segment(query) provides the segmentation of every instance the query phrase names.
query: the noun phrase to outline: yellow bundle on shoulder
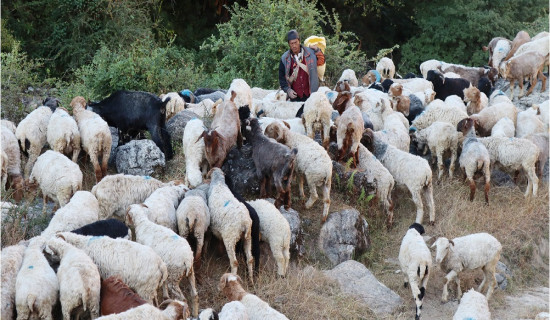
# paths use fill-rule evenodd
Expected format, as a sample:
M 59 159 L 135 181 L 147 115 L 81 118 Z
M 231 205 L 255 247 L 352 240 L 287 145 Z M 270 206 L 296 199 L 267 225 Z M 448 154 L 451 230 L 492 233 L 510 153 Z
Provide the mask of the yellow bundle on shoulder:
M 304 42 L 305 46 L 309 47 L 316 46 L 324 53 L 326 48 L 326 41 L 325 37 L 321 37 L 313 35 L 313 36 L 308 37 Z M 322 64 L 324 65 L 318 66 L 317 65 L 318 76 L 321 81 L 324 81 L 324 75 L 326 67 L 326 63 Z

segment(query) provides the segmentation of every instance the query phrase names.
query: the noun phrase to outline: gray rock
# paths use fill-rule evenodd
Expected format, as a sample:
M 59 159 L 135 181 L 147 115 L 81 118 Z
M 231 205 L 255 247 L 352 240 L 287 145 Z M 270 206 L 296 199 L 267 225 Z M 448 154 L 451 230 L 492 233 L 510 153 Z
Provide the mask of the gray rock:
M 376 279 L 372 273 L 362 264 L 354 260 L 350 260 L 337 265 L 333 270 L 323 271 L 327 277 L 336 280 L 339 284 L 342 292 L 362 301 L 379 317 L 387 317 L 394 313 L 403 303 L 401 297 Z
M 239 191 L 242 195 L 249 194 L 259 195 L 259 180 L 256 175 L 256 171 L 252 156 L 252 147 L 248 144 L 244 144 L 240 150 L 236 146 L 231 149 L 227 156 L 222 168 L 226 176 L 231 178 L 234 189 Z
M 491 183 L 497 186 L 502 186 L 515 187 L 515 184 L 512 177 L 508 174 L 498 169 L 493 169 L 491 173 Z
M 361 190 L 364 189 L 365 191 L 365 195 L 375 194 L 375 188 L 374 181 L 371 179 L 362 171 L 351 169 L 346 170 L 346 167 L 342 164 L 336 161 L 332 161 L 333 165 L 333 177 L 332 181 L 337 183 L 337 186 L 344 188 L 349 191 L 360 194 Z
M 289 208 L 289 210 L 285 210 L 283 205 L 279 209 L 281 213 L 289 223 L 291 231 L 290 249 L 296 252 L 301 258 L 305 253 L 303 230 L 301 224 L 301 220 L 299 214 L 295 209 Z
M 496 267 L 497 274 L 496 272 L 495 276 L 497 281 L 498 286 L 501 290 L 505 290 L 507 287 L 508 283 L 507 278 L 512 277 L 512 273 L 510 269 L 503 263 L 499 261 Z
M 511 271 L 505 264 L 500 261 L 497 263 L 496 270 L 499 273 L 501 273 L 509 277 L 510 277 L 513 275 Z
M 117 148 L 116 155 L 116 164 L 117 172 L 120 173 L 136 175 L 151 175 L 157 167 L 165 167 L 165 156 L 152 140 L 144 140 L 134 140 L 124 145 Z
M 196 114 L 189 110 L 183 110 L 171 118 L 167 121 L 166 126 L 167 130 L 171 137 L 172 141 L 177 141 L 181 142 L 183 135 L 184 130 L 186 125 L 188 121 L 194 118 L 199 118 Z
M 504 290 L 507 288 L 507 284 L 508 284 L 506 276 L 500 273 L 496 273 L 495 275 L 496 281 L 497 279 L 497 284 L 499 288 L 499 289 Z
M 536 315 L 535 320 L 549 320 L 550 318 L 550 313 L 546 312 L 542 312 Z
M 119 138 L 118 129 L 114 127 L 109 127 L 112 139 L 112 142 L 110 155 L 108 163 L 109 166 L 112 167 L 116 168 L 116 155 L 117 149 L 119 142 Z
M 334 266 L 344 261 L 348 260 L 365 252 L 370 245 L 368 230 L 368 224 L 366 221 L 356 209 L 346 209 L 339 212 L 331 213 L 321 229 L 318 241 L 319 246 L 321 250 L 329 259 Z

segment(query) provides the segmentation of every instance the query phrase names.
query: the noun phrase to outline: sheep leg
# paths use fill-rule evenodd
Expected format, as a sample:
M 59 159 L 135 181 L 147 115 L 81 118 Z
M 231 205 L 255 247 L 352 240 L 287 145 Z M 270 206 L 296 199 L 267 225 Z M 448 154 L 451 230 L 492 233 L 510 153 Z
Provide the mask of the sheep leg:
M 442 302 L 447 302 L 448 300 L 448 286 L 449 282 L 453 280 L 457 275 L 456 271 L 452 270 L 452 271 L 448 273 L 445 277 L 446 281 L 443 287 L 442 298 Z
M 451 157 L 449 171 L 449 176 L 452 180 L 454 174 L 456 158 L 457 158 L 457 151 L 455 147 L 452 151 L 451 149 Z
M 102 178 L 102 171 L 98 161 L 98 155 L 94 153 L 89 155 L 90 156 L 90 160 L 92 163 L 94 170 L 96 181 L 97 184 Z
M 25 166 L 24 174 L 25 178 L 28 178 L 37 159 L 39 154 L 40 154 L 41 148 L 38 148 L 32 145 L 29 149 L 29 157 L 27 162 Z
M 537 77 L 542 79 L 542 83 L 541 90 L 540 92 L 544 92 L 546 89 L 546 85 L 547 77 L 543 75 L 544 64 L 543 66 L 538 72 Z
M 520 93 L 518 94 L 518 98 L 523 97 L 524 93 L 524 79 L 521 79 L 518 81 L 520 89 Z
M 323 146 L 326 149 L 324 150 L 328 150 L 329 145 L 330 131 L 330 125 L 328 124 L 324 125 L 323 124 L 323 129 L 321 133 Z
M 298 180 L 299 184 L 298 182 L 300 197 L 303 199 L 305 199 L 304 184 L 304 176 L 303 174 L 299 174 Z
M 315 133 L 313 129 L 313 123 L 309 122 L 307 124 L 306 122 L 305 129 L 306 133 L 309 138 L 314 139 L 315 137 Z
M 265 176 L 261 178 L 260 185 L 260 198 L 265 198 L 266 196 L 266 184 L 267 180 Z
M 443 173 L 444 169 L 443 156 L 443 151 L 445 150 L 439 150 L 439 148 L 436 152 L 437 157 L 438 173 L 438 180 L 441 180 Z
M 331 200 L 330 201 L 331 181 L 331 176 L 329 176 L 325 182 L 323 186 L 323 217 L 322 222 L 324 223 L 328 217 Z M 316 188 L 314 185 L 313 189 L 316 190 Z
M 282 246 L 277 246 L 279 245 L 274 242 L 270 243 L 270 248 L 277 264 L 277 268 L 278 268 L 277 272 L 278 276 L 283 277 L 284 277 L 286 273 L 285 266 L 285 259 L 282 250 L 283 250 Z
M 62 310 L 63 320 L 71 320 L 71 311 L 70 307 L 66 305 L 62 305 Z
M 111 149 L 110 151 L 111 145 L 112 144 L 107 144 L 103 146 L 103 151 L 101 155 L 102 163 L 101 162 L 101 167 L 102 177 L 105 177 L 107 174 L 108 162 L 110 155 Z
M 418 289 L 418 285 L 417 281 L 411 281 L 410 283 L 411 291 L 413 295 L 415 301 L 416 307 L 416 314 L 415 319 L 420 319 L 421 310 L 422 306 L 422 301 L 423 295 L 419 288 Z M 417 280 L 419 279 L 414 279 Z
M 193 317 L 197 317 L 198 315 L 199 306 L 198 295 L 196 287 L 196 283 L 194 270 L 192 266 L 191 269 L 187 278 L 189 282 L 190 286 L 191 306 L 191 314 Z
M 475 181 L 474 181 L 472 177 L 468 177 L 469 184 L 470 190 L 470 201 L 473 201 L 475 195 L 476 187 Z
M 247 264 L 248 269 L 248 273 L 249 279 L 252 285 L 254 282 L 253 275 L 253 267 L 254 259 L 251 253 L 252 241 L 251 232 L 251 228 L 249 228 L 245 231 L 243 242 L 244 240 L 244 247 Z
M 433 187 L 431 182 L 429 182 L 428 186 L 424 187 L 423 194 L 424 192 L 424 198 L 426 202 L 426 206 L 429 214 L 429 219 L 430 225 L 434 225 L 435 221 L 435 209 L 433 195 Z
M 195 237 L 197 241 L 197 247 L 196 249 L 194 261 L 196 266 L 197 266 L 197 269 L 200 268 L 201 256 L 202 250 L 204 243 L 204 235 L 202 234 L 195 234 Z
M 308 184 L 310 196 L 305 205 L 306 209 L 308 209 L 312 207 L 315 202 L 318 198 L 317 190 L 315 181 L 313 181 L 313 178 L 309 176 L 306 176 L 306 177 Z
M 422 201 L 421 192 L 420 190 L 410 190 L 412 197 L 413 202 L 415 203 L 416 209 L 416 218 L 415 222 L 421 224 L 422 224 L 423 216 L 423 205 Z
M 237 275 L 238 266 L 238 262 L 236 258 L 235 248 L 236 242 L 237 239 L 229 239 L 225 237 L 224 236 L 223 240 L 227 253 L 228 257 L 230 261 L 231 271 L 232 274 Z
M 26 308 L 17 308 L 17 315 L 16 319 L 19 320 L 26 320 L 30 318 L 30 310 Z
M 511 90 L 510 100 L 512 100 L 513 101 L 515 85 L 516 81 L 515 79 L 511 79 L 510 82 L 510 92 Z M 522 82 L 521 80 L 520 83 Z
M 529 90 L 528 90 L 526 95 L 530 95 L 534 89 L 537 83 L 537 75 L 533 75 L 535 76 L 531 76 L 529 80 L 530 80 L 530 86 Z
M 488 195 L 490 188 L 490 178 L 491 174 L 490 169 L 490 164 L 488 163 L 487 162 L 484 166 L 485 185 L 485 198 L 486 204 L 489 204 L 489 200 Z
M 526 168 L 524 165 L 524 169 L 527 173 L 528 177 L 528 185 L 525 193 L 525 197 L 528 197 L 531 191 L 533 196 L 536 197 L 538 189 L 538 182 L 539 180 L 536 174 L 536 172 L 534 166 L 530 168 Z
M 485 272 L 484 276 L 487 280 L 488 278 L 487 288 L 488 286 L 487 291 L 486 298 L 489 300 L 497 283 L 497 281 L 495 275 L 496 270 L 496 266 L 498 263 L 500 256 L 500 252 L 494 259 L 485 266 Z

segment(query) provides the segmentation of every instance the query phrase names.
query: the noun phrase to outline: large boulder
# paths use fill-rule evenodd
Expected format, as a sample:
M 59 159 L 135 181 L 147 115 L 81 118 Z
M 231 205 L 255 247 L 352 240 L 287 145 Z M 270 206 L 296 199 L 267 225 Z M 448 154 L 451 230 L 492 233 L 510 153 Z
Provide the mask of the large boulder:
M 384 318 L 391 316 L 403 303 L 401 297 L 376 279 L 374 275 L 362 264 L 353 260 L 349 260 L 341 263 L 331 270 L 323 271 L 328 278 L 336 280 L 339 284 L 342 292 L 362 301 L 379 317 Z
M 116 157 L 116 164 L 117 172 L 120 173 L 136 175 L 150 175 L 154 172 L 156 168 L 165 166 L 165 158 L 164 154 L 152 140 L 144 139 L 146 140 L 134 140 L 124 145 L 117 148 Z
M 333 160 L 333 177 L 332 181 L 337 183 L 338 186 L 342 187 L 346 187 L 347 190 L 359 194 L 361 193 L 361 190 L 365 190 L 365 195 L 375 194 L 376 190 L 375 188 L 374 181 L 367 176 L 364 171 L 359 170 L 355 169 L 348 169 L 342 164 L 338 162 Z
M 178 113 L 166 122 L 166 126 L 167 130 L 171 137 L 172 141 L 178 141 L 181 143 L 183 136 L 184 130 L 187 122 L 194 118 L 198 118 L 198 116 L 193 112 L 189 110 L 183 110 Z
M 344 209 L 343 211 L 331 213 L 322 228 L 319 237 L 318 243 L 321 250 L 329 259 L 334 266 L 344 261 L 352 259 L 352 257 L 364 253 L 370 245 L 368 230 L 368 224 L 366 221 L 356 209 Z
M 298 254 L 301 258 L 305 253 L 304 241 L 303 236 L 303 230 L 301 224 L 301 220 L 299 214 L 295 209 L 289 208 L 289 210 L 285 210 L 283 205 L 279 209 L 281 213 L 289 223 L 290 227 L 291 233 L 290 249 Z
M 108 166 L 116 168 L 116 153 L 119 142 L 119 136 L 118 129 L 114 127 L 109 127 L 110 133 L 111 133 L 112 141 L 110 155 L 108 163 Z
M 222 167 L 222 169 L 226 176 L 229 176 L 232 180 L 234 189 L 238 191 L 242 194 L 251 195 L 259 195 L 259 180 L 256 174 L 256 170 L 252 156 L 252 148 L 250 144 L 244 144 L 240 150 L 236 146 L 232 148 L 228 154 Z

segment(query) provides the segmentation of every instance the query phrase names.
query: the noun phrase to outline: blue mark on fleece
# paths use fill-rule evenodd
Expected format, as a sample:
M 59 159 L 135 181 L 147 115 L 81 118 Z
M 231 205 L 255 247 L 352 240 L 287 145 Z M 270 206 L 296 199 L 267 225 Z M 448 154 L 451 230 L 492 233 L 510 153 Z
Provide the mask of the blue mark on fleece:
M 29 269 L 33 269 L 34 267 L 32 265 L 27 268 Z
M 184 96 L 191 97 L 191 91 L 188 89 L 186 89 L 179 92 Z
M 88 244 L 88 245 L 93 241 L 103 237 L 104 236 L 93 236 L 89 239 Z
M 386 134 L 387 134 L 387 131 L 386 130 L 382 130 L 383 133 Z
M 152 178 L 149 176 L 143 176 L 143 179 L 148 180 Z
M 227 200 L 224 205 L 225 208 L 229 203 L 230 201 L 231 200 Z
M 380 73 L 376 70 L 372 70 L 376 77 L 376 82 L 380 82 L 381 78 L 381 77 Z
M 178 235 L 174 235 L 170 237 L 173 239 L 176 240 L 180 238 Z

